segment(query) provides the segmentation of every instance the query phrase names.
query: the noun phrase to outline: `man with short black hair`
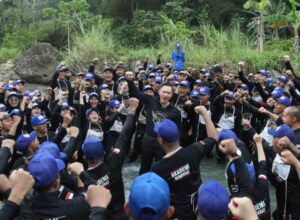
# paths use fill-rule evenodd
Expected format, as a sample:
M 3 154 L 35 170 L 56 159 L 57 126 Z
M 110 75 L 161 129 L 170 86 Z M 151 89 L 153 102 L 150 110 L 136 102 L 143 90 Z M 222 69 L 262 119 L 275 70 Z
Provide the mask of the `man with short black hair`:
M 195 108 L 196 113 L 201 114 L 204 118 L 208 136 L 204 141 L 197 142 L 184 148 L 182 148 L 179 144 L 180 133 L 178 128 L 173 121 L 166 119 L 156 125 L 154 129 L 157 134 L 159 143 L 166 154 L 161 160 L 156 162 L 152 167 L 152 171 L 158 174 L 168 182 L 171 190 L 171 203 L 175 208 L 175 213 L 173 218 L 186 219 L 192 220 L 197 218 L 194 212 L 197 193 L 198 189 L 202 182 L 201 178 L 199 165 L 203 157 L 210 154 L 215 144 L 216 144 L 217 134 L 216 130 L 205 107 L 203 106 L 199 106 Z

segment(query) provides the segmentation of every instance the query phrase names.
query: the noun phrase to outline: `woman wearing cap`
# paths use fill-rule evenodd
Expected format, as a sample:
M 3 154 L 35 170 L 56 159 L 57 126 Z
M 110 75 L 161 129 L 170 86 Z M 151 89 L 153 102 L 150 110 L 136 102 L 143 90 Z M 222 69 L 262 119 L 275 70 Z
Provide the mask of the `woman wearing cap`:
M 120 113 L 125 106 L 124 102 L 121 104 L 118 100 L 114 99 L 112 99 L 108 104 L 106 111 L 106 115 L 105 119 L 106 123 L 112 125 L 109 129 L 105 134 L 105 150 L 106 152 L 110 152 L 111 148 L 113 147 L 123 128 L 123 122 L 121 118 L 121 114 Z
M 15 92 L 11 92 L 7 95 L 6 104 L 7 108 L 9 112 L 12 110 L 20 107 L 20 102 L 19 95 Z

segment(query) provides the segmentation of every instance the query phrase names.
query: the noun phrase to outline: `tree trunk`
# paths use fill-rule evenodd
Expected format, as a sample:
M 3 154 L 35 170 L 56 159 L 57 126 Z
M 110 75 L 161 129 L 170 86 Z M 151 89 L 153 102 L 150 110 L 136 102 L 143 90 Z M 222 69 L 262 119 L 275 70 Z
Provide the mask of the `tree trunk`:
M 264 19 L 262 15 L 261 15 L 259 19 L 259 25 L 258 40 L 258 51 L 261 52 L 263 51 L 264 39 L 264 34 L 265 36 L 264 29 Z
M 293 47 L 292 49 L 293 53 L 297 55 L 299 52 L 299 37 L 298 30 L 298 26 L 294 26 L 294 40 Z

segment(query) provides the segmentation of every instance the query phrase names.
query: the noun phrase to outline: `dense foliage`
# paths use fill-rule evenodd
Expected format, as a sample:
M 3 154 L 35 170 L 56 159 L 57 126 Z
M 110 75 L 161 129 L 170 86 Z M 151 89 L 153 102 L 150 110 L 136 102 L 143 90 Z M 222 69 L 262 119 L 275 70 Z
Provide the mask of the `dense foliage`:
M 163 52 L 165 61 L 170 59 L 169 55 L 173 49 L 176 42 L 182 43 L 188 56 L 188 63 L 198 66 L 204 66 L 222 62 L 227 63 L 234 62 L 241 59 L 247 60 L 258 68 L 274 68 L 274 62 L 285 53 L 294 53 L 294 59 L 298 60 L 299 42 L 298 34 L 300 23 L 299 5 L 296 0 L 251 0 L 247 1 L 239 0 L 134 0 L 46 0 L 0 0 L 0 59 L 14 59 L 23 51 L 38 42 L 48 42 L 60 49 L 63 58 L 71 64 L 76 64 L 78 68 L 87 63 L 92 57 L 99 56 L 103 61 L 114 62 L 120 58 L 126 61 L 141 59 L 148 54 L 154 58 L 159 50 Z

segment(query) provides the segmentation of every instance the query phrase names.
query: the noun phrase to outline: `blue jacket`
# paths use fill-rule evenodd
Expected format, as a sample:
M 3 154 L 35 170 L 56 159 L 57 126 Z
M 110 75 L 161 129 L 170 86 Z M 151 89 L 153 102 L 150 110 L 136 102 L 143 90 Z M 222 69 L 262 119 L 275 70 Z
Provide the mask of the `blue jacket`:
M 184 70 L 185 54 L 184 52 L 180 50 L 181 51 L 174 51 L 172 54 L 172 59 L 174 64 L 174 68 L 172 68 L 176 71 L 179 71 Z

